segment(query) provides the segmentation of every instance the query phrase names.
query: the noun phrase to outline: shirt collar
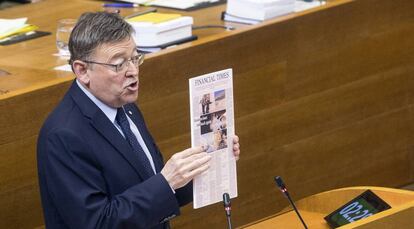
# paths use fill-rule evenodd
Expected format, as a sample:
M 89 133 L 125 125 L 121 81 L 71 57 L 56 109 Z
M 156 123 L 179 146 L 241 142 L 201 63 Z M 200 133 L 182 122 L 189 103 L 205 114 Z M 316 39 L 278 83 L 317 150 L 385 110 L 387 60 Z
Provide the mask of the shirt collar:
M 91 93 L 77 80 L 76 81 L 76 82 L 79 87 L 87 96 L 89 98 L 95 103 L 108 118 L 112 123 L 115 123 L 116 113 L 117 115 L 117 109 L 109 106 L 104 103 L 97 98 Z

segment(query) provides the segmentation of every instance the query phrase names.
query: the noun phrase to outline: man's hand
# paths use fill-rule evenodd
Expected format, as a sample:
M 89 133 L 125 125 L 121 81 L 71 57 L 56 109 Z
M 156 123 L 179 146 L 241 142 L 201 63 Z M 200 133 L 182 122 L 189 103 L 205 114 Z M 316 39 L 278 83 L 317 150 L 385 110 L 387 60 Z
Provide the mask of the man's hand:
M 240 154 L 240 149 L 239 138 L 236 134 L 233 139 L 233 153 L 235 157 L 236 161 L 239 160 Z
M 197 147 L 193 148 L 190 148 L 178 153 L 174 154 L 167 162 L 161 172 L 169 184 L 170 184 L 171 188 L 175 190 L 184 186 L 189 182 L 196 176 L 208 170 L 209 168 L 209 161 L 211 160 L 211 156 L 204 151 L 203 147 Z M 239 160 L 240 154 L 240 149 L 239 138 L 236 134 L 233 139 L 233 153 L 236 160 Z
M 167 162 L 161 172 L 169 184 L 170 184 L 171 188 L 175 190 L 184 186 L 189 182 L 196 176 L 209 169 L 209 161 L 211 160 L 211 156 L 204 152 L 202 147 L 197 147 L 195 148 L 190 148 L 178 153 L 174 154 Z

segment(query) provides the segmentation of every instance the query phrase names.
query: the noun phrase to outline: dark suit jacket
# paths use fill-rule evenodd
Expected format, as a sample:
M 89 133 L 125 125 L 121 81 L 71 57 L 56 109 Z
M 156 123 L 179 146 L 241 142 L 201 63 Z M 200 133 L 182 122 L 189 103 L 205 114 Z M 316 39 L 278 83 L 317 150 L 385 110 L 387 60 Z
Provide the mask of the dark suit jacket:
M 138 128 L 153 158 L 157 174 L 147 178 L 138 160 L 127 142 L 107 117 L 81 90 L 75 81 L 60 103 L 50 115 L 41 129 L 38 141 L 38 164 L 39 182 L 46 227 L 52 229 L 71 228 L 75 229 L 104 228 L 112 229 L 119 228 L 167 228 L 169 219 L 179 214 L 179 206 L 186 204 L 192 200 L 192 184 L 178 190 L 174 194 L 166 180 L 159 172 L 163 166 L 162 156 L 147 129 L 142 116 L 137 106 L 133 104 L 124 105 L 127 114 Z

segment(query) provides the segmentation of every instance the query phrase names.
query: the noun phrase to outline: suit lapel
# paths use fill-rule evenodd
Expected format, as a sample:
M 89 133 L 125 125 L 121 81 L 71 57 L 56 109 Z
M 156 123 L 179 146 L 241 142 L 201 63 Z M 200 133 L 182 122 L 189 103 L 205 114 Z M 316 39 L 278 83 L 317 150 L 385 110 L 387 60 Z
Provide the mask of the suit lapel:
M 147 174 L 140 165 L 140 163 L 129 144 L 127 142 L 122 136 L 113 124 L 101 110 L 83 93 L 76 83 L 75 81 L 70 88 L 69 92 L 76 103 L 86 118 L 90 119 L 90 122 L 93 127 L 123 156 L 136 171 L 140 177 L 144 180 L 148 178 Z
M 146 146 L 151 154 L 157 172 L 159 172 L 163 167 L 163 163 L 162 158 L 160 154 L 155 146 L 155 144 L 146 127 L 143 120 L 142 116 L 134 105 L 127 104 L 129 105 L 124 106 L 126 113 L 134 123 L 138 129 L 146 145 Z
M 98 132 L 100 132 L 123 156 L 138 173 L 144 181 L 145 179 L 150 178 L 146 171 L 144 171 L 138 158 L 131 147 L 128 143 L 122 136 L 116 128 L 102 112 L 97 112 L 97 114 L 92 118 L 91 122 Z

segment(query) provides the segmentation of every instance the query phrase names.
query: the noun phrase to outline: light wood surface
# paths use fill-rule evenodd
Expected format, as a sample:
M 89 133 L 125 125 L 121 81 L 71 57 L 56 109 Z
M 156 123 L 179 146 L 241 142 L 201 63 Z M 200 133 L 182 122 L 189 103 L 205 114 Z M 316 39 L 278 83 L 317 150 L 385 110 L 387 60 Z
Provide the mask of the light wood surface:
M 279 228 L 290 229 L 302 229 L 305 227 L 301 223 L 297 215 L 292 211 L 287 212 L 265 220 L 261 221 L 245 227 L 240 227 L 247 229 L 275 229 Z M 306 211 L 299 211 L 302 217 L 309 229 L 331 229 L 328 225 L 321 220 L 325 215 L 321 213 L 318 213 Z
M 378 187 L 352 187 L 328 191 L 310 196 L 295 203 L 308 228 L 327 229 L 331 228 L 323 218 L 328 215 L 365 191 L 369 189 L 391 206 L 391 208 L 367 218 L 346 225 L 339 228 L 412 228 L 414 225 L 412 219 L 414 211 L 414 192 L 412 191 Z M 298 217 L 290 206 L 279 213 L 274 215 L 242 227 L 246 229 L 268 229 L 277 228 L 302 229 L 303 227 Z
M 233 200 L 233 222 L 236 227 L 276 213 L 288 204 L 273 185 L 273 176 L 280 175 L 285 179 L 295 199 L 344 186 L 369 185 L 394 187 L 413 182 L 414 96 L 414 0 L 337 0 L 317 9 L 301 13 L 288 15 L 253 26 L 242 26 L 233 32 L 219 29 L 195 31 L 200 36 L 199 40 L 148 56 L 140 70 L 140 86 L 139 103 L 151 131 L 167 159 L 174 153 L 190 146 L 190 132 L 188 97 L 188 78 L 232 67 L 234 72 L 236 131 L 241 140 L 242 155 L 238 165 L 239 197 Z M 43 225 L 37 182 L 35 150 L 38 131 L 44 119 L 62 97 L 74 76 L 53 70 L 51 68 L 66 62 L 52 55 L 56 50 L 53 35 L 9 46 L 0 47 L 0 68 L 12 74 L 0 77 L 0 159 L 0 222 L 8 228 L 34 228 Z M 12 18 L 29 16 L 29 22 L 37 25 L 43 30 L 54 32 L 58 18 L 78 17 L 81 12 L 100 9 L 100 1 L 62 0 L 46 0 L 40 3 L 0 11 L 0 18 Z M 182 215 L 171 222 L 177 228 L 224 228 L 226 223 L 221 203 L 194 211 L 190 205 L 182 209 Z M 222 23 L 217 16 L 226 6 L 217 6 L 212 8 L 191 12 L 197 25 Z M 132 11 L 122 9 L 124 15 Z
M 24 93 L 36 88 L 31 88 L 32 83 L 49 85 L 59 79 L 60 82 L 63 76 L 68 81 L 74 78 L 72 74 L 59 71 L 51 71 L 54 67 L 62 65 L 67 63 L 67 59 L 56 56 L 57 51 L 55 43 L 56 41 L 56 35 L 57 21 L 66 18 L 72 18 L 77 19 L 82 13 L 87 12 L 102 11 L 102 1 L 80 0 L 45 0 L 34 4 L 17 6 L 6 10 L 0 11 L 0 18 L 12 19 L 13 18 L 28 17 L 28 23 L 39 26 L 39 30 L 51 32 L 51 35 L 7 46 L 0 46 L 1 53 L 0 60 L 0 69 L 13 74 L 6 77 L 0 78 L 0 88 L 4 94 L 13 93 L 13 95 L 18 94 L 20 89 Z M 231 25 L 238 28 L 246 27 L 246 25 L 237 24 L 224 22 L 220 20 L 220 12 L 225 9 L 225 4 L 196 11 L 186 12 L 179 11 L 178 13 L 195 17 L 195 25 L 199 26 L 211 24 L 216 25 Z M 195 30 L 193 33 L 201 38 L 205 38 L 218 34 L 225 34 L 229 32 L 219 28 L 203 29 Z M 121 16 L 126 16 L 138 11 L 145 10 L 146 6 L 137 8 L 121 8 Z M 159 12 L 176 12 L 176 11 L 165 9 L 158 9 Z M 33 74 L 25 74 L 24 70 L 34 71 Z M 155 55 L 149 54 L 146 59 L 151 58 Z M 47 70 L 43 74 L 40 70 Z M 185 45 L 191 45 L 191 42 Z

